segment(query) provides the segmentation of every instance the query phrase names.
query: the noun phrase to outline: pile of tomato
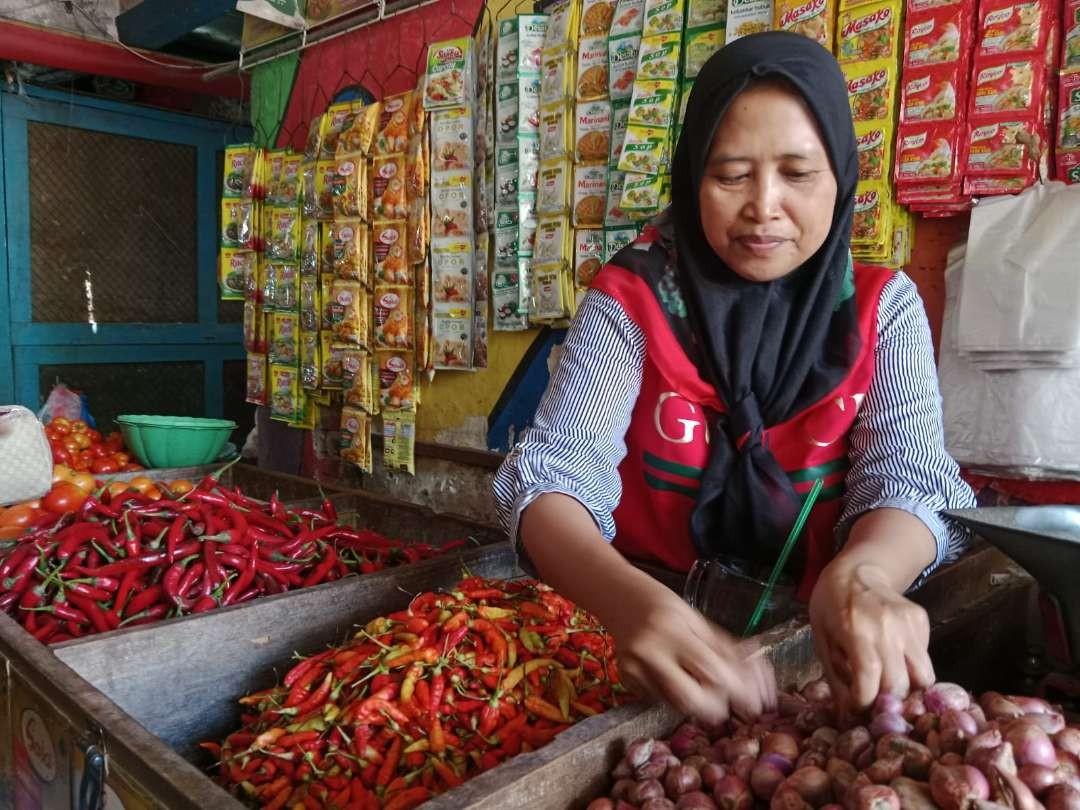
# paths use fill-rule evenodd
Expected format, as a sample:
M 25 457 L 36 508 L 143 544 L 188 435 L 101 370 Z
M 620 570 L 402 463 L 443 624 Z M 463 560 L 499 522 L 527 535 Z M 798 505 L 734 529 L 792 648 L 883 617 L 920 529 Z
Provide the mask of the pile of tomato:
M 88 472 L 101 475 L 142 470 L 141 466 L 132 462 L 132 458 L 125 447 L 120 433 L 115 432 L 105 435 L 89 427 L 86 422 L 59 417 L 50 421 L 46 427 L 45 432 L 50 444 L 54 463 L 67 467 L 77 472 Z

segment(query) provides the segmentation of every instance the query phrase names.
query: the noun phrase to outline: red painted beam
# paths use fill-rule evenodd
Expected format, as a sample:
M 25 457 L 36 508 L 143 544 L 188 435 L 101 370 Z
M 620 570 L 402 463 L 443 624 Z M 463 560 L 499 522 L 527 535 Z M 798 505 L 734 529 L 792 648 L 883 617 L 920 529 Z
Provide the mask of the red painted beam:
M 189 67 L 204 67 L 203 63 L 180 59 L 153 52 L 138 51 L 145 59 L 114 43 L 58 32 L 33 25 L 4 21 L 0 25 L 0 59 L 27 62 L 54 68 L 124 79 L 158 87 L 172 88 L 198 94 L 237 98 L 246 97 L 250 84 L 241 81 L 238 75 L 226 75 L 210 81 L 203 81 L 203 70 L 179 69 L 156 63 Z

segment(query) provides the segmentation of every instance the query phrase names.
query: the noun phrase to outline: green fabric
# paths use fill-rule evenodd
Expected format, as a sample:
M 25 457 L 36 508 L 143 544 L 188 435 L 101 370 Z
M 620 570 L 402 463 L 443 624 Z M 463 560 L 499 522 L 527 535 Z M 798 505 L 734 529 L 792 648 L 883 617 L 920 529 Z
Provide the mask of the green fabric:
M 645 463 L 664 472 L 696 480 L 702 479 L 704 469 L 681 464 L 667 460 L 656 456 L 648 452 L 644 452 L 644 459 Z
M 251 103 L 251 119 L 254 141 L 259 147 L 272 148 L 276 146 L 277 139 L 289 102 L 300 59 L 299 52 L 283 55 L 267 63 L 256 66 L 252 72 Z

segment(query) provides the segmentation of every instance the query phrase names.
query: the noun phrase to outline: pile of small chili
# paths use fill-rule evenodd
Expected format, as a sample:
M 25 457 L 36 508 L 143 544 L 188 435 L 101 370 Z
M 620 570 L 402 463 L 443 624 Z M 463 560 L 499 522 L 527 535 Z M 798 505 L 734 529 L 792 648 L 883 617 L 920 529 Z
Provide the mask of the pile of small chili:
M 372 620 L 348 642 L 299 661 L 276 687 L 240 698 L 242 727 L 220 743 L 202 744 L 217 759 L 218 782 L 239 798 L 264 809 L 408 810 L 513 756 L 541 747 L 574 723 L 633 698 L 618 682 L 612 639 L 594 618 L 536 580 L 499 581 L 469 578 L 447 593 L 421 593 L 405 610 Z
M 212 474 L 182 496 L 154 499 L 134 491 L 88 497 L 75 513 L 45 515 L 17 539 L 0 542 L 0 608 L 17 619 L 36 639 L 49 643 L 238 604 L 260 597 L 426 559 L 465 544 L 464 539 L 438 547 L 389 539 L 375 532 L 342 526 L 329 499 L 318 509 L 288 510 L 274 495 L 268 504 L 248 498 L 238 488 L 228 489 Z

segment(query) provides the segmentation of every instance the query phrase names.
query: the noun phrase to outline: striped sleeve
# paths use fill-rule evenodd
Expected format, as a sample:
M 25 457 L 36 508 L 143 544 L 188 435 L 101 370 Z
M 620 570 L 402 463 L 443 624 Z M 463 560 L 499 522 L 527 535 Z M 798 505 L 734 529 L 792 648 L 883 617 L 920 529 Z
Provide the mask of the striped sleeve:
M 615 526 L 612 514 L 621 498 L 621 484 L 617 468 L 626 453 L 625 436 L 641 385 L 646 347 L 644 334 L 612 297 L 593 289 L 586 294 L 563 344 L 558 364 L 529 429 L 525 431 L 494 477 L 493 488 L 497 513 L 510 538 L 516 542 L 521 512 L 540 494 L 558 492 L 575 498 L 589 510 L 605 539 L 614 540 Z
M 851 467 L 846 480 L 845 508 L 837 528 L 837 540 L 843 544 L 855 519 L 876 508 L 894 508 L 909 512 L 924 522 L 935 538 L 937 549 L 935 562 L 922 573 L 913 588 L 940 564 L 958 557 L 969 538 L 964 528 L 939 516 L 943 509 L 975 506 L 974 494 L 960 476 L 958 466 L 944 448 L 941 405 L 931 337 L 924 307 L 912 281 L 901 272 L 885 285 L 878 308 L 878 337 L 874 378 L 852 429 L 850 451 Z

